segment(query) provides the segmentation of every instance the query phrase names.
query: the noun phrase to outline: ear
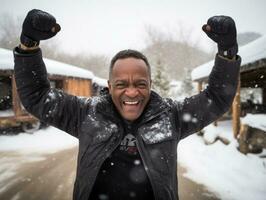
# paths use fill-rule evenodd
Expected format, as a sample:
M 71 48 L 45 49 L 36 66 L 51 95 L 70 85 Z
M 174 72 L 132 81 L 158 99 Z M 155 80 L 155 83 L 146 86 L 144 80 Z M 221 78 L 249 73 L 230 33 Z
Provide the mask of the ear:
M 112 88 L 110 80 L 107 81 L 108 85 L 109 93 L 111 92 L 111 86 Z

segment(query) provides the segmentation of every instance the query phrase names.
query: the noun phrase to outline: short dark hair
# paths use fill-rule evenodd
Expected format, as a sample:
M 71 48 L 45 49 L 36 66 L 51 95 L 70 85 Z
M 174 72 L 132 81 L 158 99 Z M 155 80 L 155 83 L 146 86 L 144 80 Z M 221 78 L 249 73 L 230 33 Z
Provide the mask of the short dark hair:
M 143 60 L 147 66 L 150 79 L 151 77 L 151 71 L 149 62 L 146 56 L 140 52 L 136 50 L 128 49 L 120 51 L 112 58 L 110 65 L 109 70 L 109 80 L 111 77 L 111 75 L 113 67 L 116 61 L 119 59 L 132 58 L 132 57 L 134 58 Z

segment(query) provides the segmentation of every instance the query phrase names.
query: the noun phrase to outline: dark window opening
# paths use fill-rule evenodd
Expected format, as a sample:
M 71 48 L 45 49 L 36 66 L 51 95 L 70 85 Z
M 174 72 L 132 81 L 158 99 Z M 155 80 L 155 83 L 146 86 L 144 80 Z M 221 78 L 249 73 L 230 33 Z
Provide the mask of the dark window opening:
M 259 113 L 266 113 L 266 105 L 263 104 L 263 92 L 262 88 L 241 88 L 241 112 L 242 110 L 241 116 L 245 116 L 248 113 L 256 114 Z
M 0 76 L 0 106 L 0 110 L 7 110 L 12 108 L 12 82 L 10 77 L 4 76 Z

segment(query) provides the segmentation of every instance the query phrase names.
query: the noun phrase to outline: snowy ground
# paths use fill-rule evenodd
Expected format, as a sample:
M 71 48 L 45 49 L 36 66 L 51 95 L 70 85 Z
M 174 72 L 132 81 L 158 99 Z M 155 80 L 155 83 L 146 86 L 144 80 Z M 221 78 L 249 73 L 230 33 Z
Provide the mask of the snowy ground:
M 0 193 L 4 191 L 8 188 L 15 184 L 15 183 L 19 181 L 15 178 L 18 171 L 23 164 L 28 163 L 40 161 L 46 159 L 45 155 L 55 153 L 55 152 L 70 148 L 78 145 L 78 140 L 71 136 L 53 127 L 48 127 L 48 128 L 36 131 L 34 134 L 21 133 L 17 135 L 7 136 L 0 136 Z M 31 181 L 29 180 L 23 180 L 21 181 Z
M 62 131 L 56 128 L 52 127 L 47 127 L 49 128 L 39 130 L 34 133 L 35 134 L 21 133 L 20 134 L 13 136 L 0 136 L 0 152 L 3 151 L 15 151 L 25 155 L 35 153 L 33 154 L 39 155 L 52 153 L 68 148 L 78 145 L 78 141 L 77 139 Z
M 230 141 L 230 145 L 225 145 L 219 141 L 211 145 L 205 145 L 202 137 L 195 135 L 189 137 L 180 142 L 178 149 L 179 162 L 187 171 L 186 176 L 194 181 L 205 185 L 209 190 L 213 192 L 222 199 L 238 200 L 239 199 L 243 200 L 247 199 L 266 200 L 266 160 L 262 155 L 266 156 L 266 150 L 262 154 L 256 155 L 251 154 L 243 155 L 236 150 L 237 144 L 233 137 L 230 120 L 224 122 L 219 122 L 218 127 L 211 125 L 205 128 L 205 139 L 211 142 L 218 135 L 228 139 Z M 49 127 L 46 129 L 40 130 L 31 135 L 23 133 L 15 136 L 0 136 L 0 193 L 8 186 L 1 183 L 13 176 L 20 164 L 41 160 L 43 154 L 52 153 L 79 145 L 77 139 L 53 127 Z M 11 157 L 1 156 L 1 152 L 15 152 L 25 156 L 18 160 L 14 161 Z
M 257 155 L 252 154 L 244 155 L 238 152 L 237 148 L 237 142 L 233 137 L 231 121 L 226 121 L 224 122 L 219 122 L 217 127 L 210 125 L 205 128 L 205 133 L 204 138 L 211 143 L 217 135 L 221 136 L 229 140 L 230 144 L 226 145 L 219 141 L 210 145 L 205 145 L 202 137 L 195 135 L 193 135 L 180 142 L 178 149 L 179 163 L 188 170 L 185 176 L 196 182 L 204 184 L 209 190 L 213 192 L 222 199 L 235 200 L 248 200 L 252 199 L 257 200 L 266 200 L 266 158 L 265 160 L 266 151 L 264 150 L 261 154 Z M 264 121 L 264 126 L 266 122 Z

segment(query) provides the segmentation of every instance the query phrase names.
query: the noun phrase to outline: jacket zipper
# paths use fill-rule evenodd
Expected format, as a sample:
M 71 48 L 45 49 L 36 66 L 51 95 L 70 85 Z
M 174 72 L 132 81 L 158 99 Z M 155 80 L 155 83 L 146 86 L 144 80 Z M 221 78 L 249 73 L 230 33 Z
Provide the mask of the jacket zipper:
M 137 148 L 139 152 L 141 158 L 144 165 L 144 168 L 147 174 L 151 184 L 153 190 L 154 198 L 157 199 L 158 199 L 155 192 L 155 185 L 153 181 L 152 177 L 149 171 L 145 160 L 143 155 L 142 150 L 140 147 L 142 145 L 140 145 L 138 140 L 142 139 L 140 135 L 137 134 L 136 137 L 137 137 L 136 142 Z M 155 118 L 164 112 L 166 112 L 165 109 L 164 111 L 156 113 L 156 114 L 149 117 L 145 119 L 140 124 L 139 123 L 135 129 L 135 131 L 143 124 Z M 112 152 L 117 148 L 120 143 L 116 143 L 118 144 L 114 146 L 116 147 L 114 148 L 109 152 Z M 99 173 L 100 167 L 98 168 L 97 174 Z M 106 113 L 103 113 L 107 116 L 111 116 Z M 103 160 L 100 164 L 102 165 L 105 160 Z M 96 175 L 94 179 L 94 183 L 95 182 L 97 175 Z M 121 136 L 120 134 L 119 142 L 121 140 Z M 120 128 L 122 127 L 123 128 L 119 122 Z M 109 156 L 111 153 L 107 155 Z
M 114 145 L 114 148 L 109 152 L 111 153 L 108 153 L 106 157 L 105 156 L 105 160 L 104 158 L 100 163 L 100 167 L 97 169 L 96 176 L 94 176 L 93 181 L 93 186 L 91 188 L 90 193 L 89 191 L 90 195 L 93 187 L 98 174 L 100 170 L 102 165 L 106 159 L 107 158 L 109 157 L 114 150 L 118 147 L 121 142 L 122 138 L 120 137 L 124 134 L 120 134 L 119 137 L 118 141 L 116 145 Z M 89 196 L 88 197 L 89 199 Z
M 139 135 L 138 138 L 139 139 L 136 139 L 137 148 L 139 152 L 141 158 L 144 165 L 144 168 L 147 174 L 149 179 L 152 186 L 153 192 L 155 199 L 157 199 L 157 197 L 155 193 L 155 186 L 151 175 L 149 171 L 145 160 L 141 149 L 140 146 L 139 141 L 137 140 L 140 139 L 142 138 L 139 138 Z

